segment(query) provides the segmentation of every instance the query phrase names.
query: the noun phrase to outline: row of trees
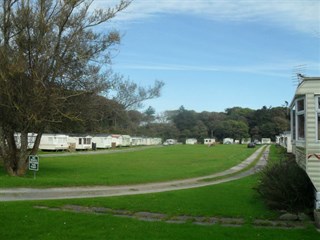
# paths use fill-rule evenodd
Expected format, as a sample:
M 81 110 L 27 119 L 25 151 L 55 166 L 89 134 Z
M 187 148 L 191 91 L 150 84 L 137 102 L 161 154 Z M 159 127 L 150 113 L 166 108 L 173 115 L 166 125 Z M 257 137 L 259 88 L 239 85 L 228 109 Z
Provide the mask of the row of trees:
M 95 133 L 100 132 L 108 133 L 113 132 L 144 136 L 156 137 L 160 137 L 164 139 L 173 138 L 183 141 L 187 138 L 196 138 L 200 141 L 208 137 L 213 137 L 220 140 L 226 137 L 230 137 L 236 139 L 248 138 L 257 139 L 264 137 L 270 138 L 274 140 L 276 135 L 289 129 L 289 109 L 286 107 L 263 107 L 257 110 L 253 110 L 248 108 L 235 107 L 226 109 L 225 112 L 196 112 L 192 110 L 187 110 L 182 106 L 177 110 L 171 111 L 167 111 L 159 115 L 155 115 L 155 110 L 151 106 L 142 112 L 131 109 L 127 109 L 121 104 L 108 100 L 104 98 L 105 105 L 97 104 L 101 111 L 86 112 L 88 115 L 87 121 L 78 122 L 78 125 L 72 124 L 72 128 L 69 127 L 68 131 L 83 132 L 91 132 Z M 94 113 L 102 117 L 99 121 L 93 120 Z
M 144 126 L 140 127 L 141 131 L 148 135 L 156 134 L 164 138 L 175 138 L 183 141 L 184 139 L 192 137 L 201 140 L 208 137 L 214 137 L 220 140 L 226 137 L 230 137 L 236 139 L 248 138 L 249 137 L 253 139 L 260 139 L 263 137 L 267 137 L 274 140 L 276 135 L 289 129 L 289 116 L 287 107 L 273 107 L 267 108 L 265 106 L 258 110 L 254 110 L 247 108 L 234 107 L 225 110 L 225 112 L 204 112 L 198 113 L 192 110 L 187 110 L 182 106 L 179 110 L 166 112 L 165 114 L 167 121 L 166 123 L 151 123 Z

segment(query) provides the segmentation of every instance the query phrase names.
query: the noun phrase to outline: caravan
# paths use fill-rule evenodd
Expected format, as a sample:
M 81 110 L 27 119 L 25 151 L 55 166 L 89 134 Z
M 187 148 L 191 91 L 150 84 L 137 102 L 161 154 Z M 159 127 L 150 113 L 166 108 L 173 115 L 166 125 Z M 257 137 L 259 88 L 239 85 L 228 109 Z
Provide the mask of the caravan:
M 70 135 L 68 139 L 69 148 L 71 149 L 80 150 L 88 150 L 92 149 L 92 136 L 86 135 Z
M 58 151 L 59 150 L 67 150 L 69 146 L 68 141 L 68 135 L 62 134 L 43 134 L 40 142 L 39 149 L 44 150 Z
M 315 188 L 316 192 L 315 196 L 317 196 L 315 202 L 316 208 L 320 209 L 320 77 L 302 77 L 290 106 L 291 112 L 291 125 L 292 147 L 292 151 L 295 155 L 296 161 L 299 165 L 308 175 Z
M 112 136 L 108 134 L 97 134 L 99 135 L 95 135 L 92 139 L 92 143 L 95 143 L 96 148 L 101 149 L 107 149 L 112 147 Z

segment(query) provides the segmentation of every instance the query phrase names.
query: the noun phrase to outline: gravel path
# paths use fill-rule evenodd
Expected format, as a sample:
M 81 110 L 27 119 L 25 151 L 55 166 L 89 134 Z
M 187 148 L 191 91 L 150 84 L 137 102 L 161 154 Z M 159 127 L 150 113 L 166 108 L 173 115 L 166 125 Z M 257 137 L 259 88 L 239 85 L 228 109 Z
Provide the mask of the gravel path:
M 241 163 L 240 164 L 222 172 L 206 176 L 188 179 L 156 183 L 116 186 L 100 186 L 78 187 L 52 188 L 41 189 L 31 188 L 22 188 L 0 189 L 0 201 L 10 201 L 33 200 L 60 199 L 85 198 L 118 196 L 151 193 L 170 191 L 194 188 L 212 185 L 227 182 L 245 177 L 254 174 L 262 169 L 266 164 L 269 152 L 269 146 L 266 148 L 261 147 L 253 154 Z M 264 152 L 256 165 L 248 170 L 244 171 L 257 157 L 263 150 Z

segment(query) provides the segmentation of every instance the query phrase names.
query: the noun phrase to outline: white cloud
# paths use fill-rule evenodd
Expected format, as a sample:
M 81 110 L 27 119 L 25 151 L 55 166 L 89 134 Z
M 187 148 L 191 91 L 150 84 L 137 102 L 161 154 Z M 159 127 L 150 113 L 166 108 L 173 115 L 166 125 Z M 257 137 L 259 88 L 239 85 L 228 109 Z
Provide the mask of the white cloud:
M 122 64 L 117 66 L 118 68 L 123 69 L 147 70 L 166 71 L 188 71 L 211 72 L 229 72 L 242 73 L 257 74 L 261 75 L 282 77 L 287 78 L 289 72 L 295 73 L 297 71 L 301 71 L 307 75 L 309 75 L 315 72 L 318 76 L 320 67 L 320 63 L 316 62 L 302 61 L 283 61 L 285 62 L 273 63 L 268 63 L 257 65 L 236 65 L 232 66 L 224 65 L 211 65 L 204 66 L 190 65 L 168 64 Z
M 320 28 L 320 0 L 133 0 L 130 6 L 123 12 L 118 15 L 117 21 L 138 21 L 153 17 L 163 13 L 176 14 L 187 14 L 194 15 L 217 21 L 262 21 L 280 25 L 284 27 L 304 32 L 315 34 L 319 36 Z M 110 1 L 100 0 L 96 0 L 93 6 L 101 8 L 110 6 Z M 120 2 L 117 0 L 112 0 L 111 3 L 115 3 Z
M 118 67 L 128 69 L 150 70 L 154 70 L 171 71 L 219 71 L 219 69 L 215 66 L 196 66 L 188 65 L 168 64 L 156 64 L 158 65 L 152 64 L 123 64 L 118 66 Z

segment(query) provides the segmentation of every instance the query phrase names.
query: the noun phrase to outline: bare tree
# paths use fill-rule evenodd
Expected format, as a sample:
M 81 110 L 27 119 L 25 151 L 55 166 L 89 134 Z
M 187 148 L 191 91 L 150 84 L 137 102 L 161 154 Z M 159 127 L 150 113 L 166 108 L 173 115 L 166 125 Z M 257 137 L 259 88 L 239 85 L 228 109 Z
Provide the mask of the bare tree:
M 117 13 L 123 10 L 129 5 L 131 1 L 119 0 L 119 4 L 104 10 L 95 10 L 90 8 L 94 0 L 1 0 L 0 8 L 0 156 L 8 173 L 13 176 L 20 176 L 25 174 L 27 167 L 27 158 L 29 154 L 33 154 L 37 152 L 41 136 L 46 126 L 53 123 L 60 123 L 62 118 L 76 119 L 79 117 L 76 110 L 77 104 L 72 99 L 81 95 L 94 94 L 108 88 L 109 82 L 105 72 L 103 71 L 110 62 L 110 49 L 120 41 L 120 37 L 117 31 L 100 32 L 94 31 L 95 27 L 114 18 Z M 28 150 L 28 132 L 38 133 L 33 149 Z M 18 132 L 22 134 L 20 138 L 21 146 L 17 146 L 14 134 Z
M 116 94 L 113 99 L 118 102 L 122 104 L 125 108 L 126 109 L 131 110 L 140 108 L 144 105 L 142 103 L 143 101 L 159 97 L 161 93 L 161 91 L 164 85 L 164 82 L 156 80 L 153 86 L 145 87 L 140 86 L 134 82 L 133 82 L 129 80 L 123 80 L 123 78 L 122 77 L 118 77 L 115 82 L 114 86 L 114 90 Z

